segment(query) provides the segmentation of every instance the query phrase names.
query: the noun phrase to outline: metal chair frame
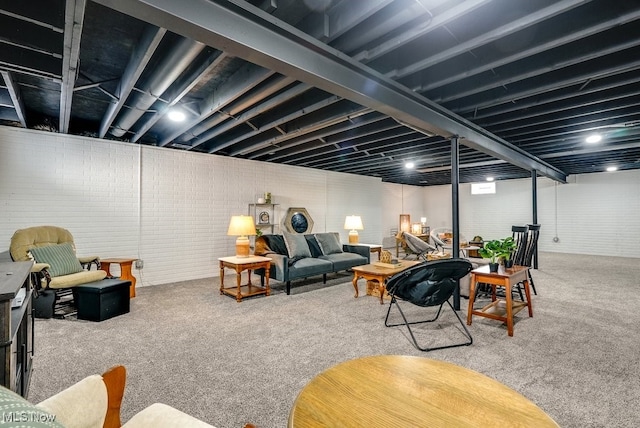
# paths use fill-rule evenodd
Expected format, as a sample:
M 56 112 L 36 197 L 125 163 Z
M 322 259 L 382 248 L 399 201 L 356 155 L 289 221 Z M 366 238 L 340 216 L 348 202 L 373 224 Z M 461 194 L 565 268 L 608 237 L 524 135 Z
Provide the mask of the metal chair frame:
M 440 266 L 444 269 L 453 269 L 457 267 L 456 274 L 447 277 L 439 278 L 440 283 L 445 279 L 450 279 L 459 282 L 459 279 L 463 277 L 471 271 L 472 267 L 471 263 L 467 260 L 461 259 L 448 259 L 424 263 L 401 272 L 390 278 L 387 282 L 387 290 L 391 297 L 391 299 L 385 319 L 385 326 L 390 327 L 406 325 L 414 345 L 419 350 L 425 352 L 441 349 L 464 346 L 468 346 L 473 343 L 473 339 L 465 324 L 449 301 L 455 289 L 450 290 L 446 295 L 432 303 L 424 304 L 417 303 L 398 295 L 399 288 L 395 284 L 400 282 L 401 278 L 406 278 L 413 274 L 416 270 L 425 269 L 433 269 L 437 270 Z M 464 342 L 431 347 L 425 346 L 421 346 L 418 342 L 410 325 L 434 322 L 438 319 L 445 303 L 447 304 L 456 317 L 462 328 L 462 333 L 466 339 Z M 397 299 L 406 301 L 415 305 L 425 307 L 438 306 L 437 314 L 432 318 L 418 321 L 408 321 Z M 395 305 L 405 323 L 401 323 L 389 324 L 389 318 L 391 308 Z
M 419 238 L 418 237 L 407 232 L 403 232 L 402 235 L 405 243 L 409 249 L 417 258 L 422 260 L 427 261 L 427 254 L 437 251 L 437 248 Z

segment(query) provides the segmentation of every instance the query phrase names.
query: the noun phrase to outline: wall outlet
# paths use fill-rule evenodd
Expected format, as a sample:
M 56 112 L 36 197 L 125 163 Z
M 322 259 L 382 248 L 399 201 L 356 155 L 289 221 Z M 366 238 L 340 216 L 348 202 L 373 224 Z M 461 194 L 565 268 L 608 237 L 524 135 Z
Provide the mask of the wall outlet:
M 135 268 L 138 269 L 142 269 L 144 267 L 144 263 L 143 260 L 136 260 L 135 263 Z

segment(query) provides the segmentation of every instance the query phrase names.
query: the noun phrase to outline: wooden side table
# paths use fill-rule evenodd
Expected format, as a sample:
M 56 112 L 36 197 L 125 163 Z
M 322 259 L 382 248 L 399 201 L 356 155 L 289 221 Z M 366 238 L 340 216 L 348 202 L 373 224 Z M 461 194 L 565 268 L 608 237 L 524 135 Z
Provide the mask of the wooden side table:
M 506 269 L 500 264 L 498 272 L 493 273 L 489 271 L 489 266 L 485 265 L 471 271 L 469 298 L 469 305 L 467 315 L 467 325 L 471 325 L 472 321 L 472 316 L 475 315 L 502 321 L 506 323 L 509 336 L 513 336 L 513 316 L 525 307 L 528 307 L 529 317 L 533 316 L 528 277 L 528 272 L 529 268 L 525 266 L 513 266 L 513 268 Z M 475 289 L 478 282 L 492 285 L 492 302 L 477 311 L 473 309 L 475 298 Z M 513 301 L 512 296 L 512 285 L 520 283 L 518 282 L 523 282 L 526 298 L 526 302 Z M 496 286 L 501 286 L 505 288 L 505 300 L 496 299 Z
M 219 258 L 220 276 L 220 294 L 225 294 L 236 298 L 237 302 L 241 302 L 242 298 L 263 294 L 269 297 L 270 293 L 269 280 L 271 259 L 266 257 L 258 256 L 241 257 L 232 256 Z M 251 271 L 257 269 L 265 269 L 265 286 L 253 285 L 251 281 Z M 235 270 L 236 274 L 236 286 L 224 287 L 224 269 L 229 268 Z M 241 285 L 241 274 L 243 270 L 248 270 L 248 281 L 246 285 Z
M 107 277 L 111 277 L 110 268 L 110 264 L 118 264 L 121 270 L 120 279 L 125 280 L 131 281 L 130 292 L 130 298 L 134 298 L 136 295 L 135 287 L 136 283 L 136 278 L 132 274 L 132 265 L 138 258 L 108 258 L 104 259 L 100 259 L 101 268 L 99 268 L 107 273 Z

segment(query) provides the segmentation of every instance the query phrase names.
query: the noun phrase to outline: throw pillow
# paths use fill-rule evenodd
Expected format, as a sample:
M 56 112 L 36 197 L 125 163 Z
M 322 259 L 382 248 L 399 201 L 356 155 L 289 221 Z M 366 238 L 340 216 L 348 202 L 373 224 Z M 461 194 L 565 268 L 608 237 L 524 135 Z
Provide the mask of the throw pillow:
M 262 235 L 270 250 L 278 254 L 287 255 L 288 251 L 284 241 L 284 237 L 281 235 L 273 235 L 267 234 L 269 235 Z
M 311 234 L 306 234 L 305 237 L 307 241 L 310 250 L 311 256 L 312 257 L 316 258 L 323 255 L 322 250 L 321 250 L 315 237 L 315 235 Z
M 2 414 L 2 421 L 0 425 L 5 426 L 21 426 L 34 428 L 43 427 L 65 428 L 61 424 L 56 421 L 56 416 L 49 413 L 35 406 L 17 394 L 4 387 L 0 387 L 0 411 Z
M 320 248 L 324 255 L 334 254 L 343 252 L 342 247 L 340 243 L 338 233 L 323 233 L 321 234 L 316 234 L 315 236 Z
M 287 248 L 288 252 L 288 256 L 291 258 L 302 258 L 311 257 L 310 250 L 304 235 L 298 234 L 285 233 L 283 233 L 285 244 Z
M 30 251 L 37 263 L 45 263 L 50 264 L 49 273 L 52 277 L 56 277 L 74 273 L 81 272 L 83 269 L 70 243 L 64 243 L 62 244 L 32 248 Z

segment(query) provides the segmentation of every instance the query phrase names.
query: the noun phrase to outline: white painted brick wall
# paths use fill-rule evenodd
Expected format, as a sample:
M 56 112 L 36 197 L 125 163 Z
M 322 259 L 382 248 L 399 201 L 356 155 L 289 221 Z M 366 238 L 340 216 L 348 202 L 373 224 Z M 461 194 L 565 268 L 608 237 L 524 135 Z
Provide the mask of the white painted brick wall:
M 0 126 L 0 240 L 7 247 L 15 229 L 45 224 L 66 227 L 73 233 L 79 254 L 106 257 L 140 257 L 146 264 L 142 271 L 133 271 L 142 286 L 218 275 L 217 258 L 235 253 L 235 238 L 226 235 L 230 215 L 247 213 L 248 205 L 269 191 L 276 205 L 276 221 L 281 222 L 288 207 L 305 207 L 313 217 L 316 232 L 338 231 L 346 243 L 348 231 L 343 229 L 345 215 L 362 215 L 365 230 L 359 232 L 361 242 L 380 243 L 398 223 L 399 213 L 409 213 L 413 222 L 426 215 L 430 227 L 451 225 L 451 186 L 419 187 L 383 183 L 378 179 L 338 173 L 108 141 Z M 640 239 L 640 170 L 614 173 L 581 175 L 573 178 L 571 184 L 559 185 L 545 179 L 539 179 L 538 220 L 542 225 L 540 250 L 639 257 L 633 250 Z M 460 187 L 461 229 L 466 236 L 500 237 L 510 234 L 510 225 L 529 223 L 531 218 L 531 181 L 526 179 L 497 182 L 497 195 L 471 196 L 469 184 Z M 551 241 L 556 234 L 561 240 L 556 244 Z
M 230 215 L 247 213 L 248 205 L 270 191 L 277 206 L 275 220 L 280 223 L 288 207 L 305 207 L 312 215 L 316 232 L 337 231 L 346 239 L 347 233 L 343 228 L 345 216 L 355 211 L 364 217 L 366 228 L 362 233 L 362 242 L 380 242 L 378 198 L 382 182 L 378 179 L 216 156 L 72 136 L 65 136 L 37 131 L 0 127 L 0 238 L 7 246 L 15 229 L 43 224 L 53 224 L 68 228 L 73 234 L 80 254 L 94 254 L 104 257 L 140 257 L 146 265 L 142 271 L 134 270 L 139 286 L 165 283 L 219 275 L 217 258 L 235 253 L 235 237 L 226 236 Z
M 538 223 L 542 224 L 538 248 L 543 251 L 584 254 L 618 256 L 639 258 L 640 253 L 632 250 L 640 240 L 640 170 L 570 176 L 567 184 L 559 184 L 545 178 L 537 178 L 538 198 Z M 460 227 L 463 234 L 468 237 L 480 235 L 487 239 L 509 236 L 512 225 L 522 225 L 532 222 L 532 193 L 531 178 L 496 182 L 496 195 L 470 195 L 470 184 L 460 185 Z M 448 210 L 428 210 L 434 224 L 451 225 L 450 214 L 451 195 L 450 186 L 435 186 L 424 188 L 428 200 L 434 202 L 431 206 L 446 206 Z M 559 243 L 552 242 L 555 236 L 559 237 Z

